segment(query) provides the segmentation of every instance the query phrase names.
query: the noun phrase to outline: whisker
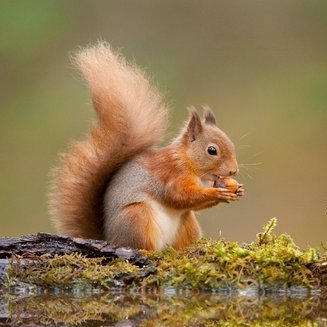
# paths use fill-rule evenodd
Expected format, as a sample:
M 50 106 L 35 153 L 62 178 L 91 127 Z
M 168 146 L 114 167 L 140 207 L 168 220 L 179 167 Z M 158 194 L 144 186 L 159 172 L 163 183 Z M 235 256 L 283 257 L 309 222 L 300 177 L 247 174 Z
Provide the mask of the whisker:
M 241 145 L 237 145 L 236 148 L 238 150 L 242 149 L 243 148 L 248 148 L 252 146 L 245 144 L 239 144 Z
M 242 173 L 242 172 L 249 178 L 253 179 L 253 176 L 251 174 L 251 169 L 253 173 L 253 170 L 260 171 L 260 169 L 261 168 L 257 167 L 263 164 L 262 162 L 259 162 L 255 163 L 240 163 L 239 166 L 241 168 L 240 173 Z
M 244 170 L 245 171 L 243 171 L 248 178 L 253 179 L 253 178 L 248 172 Z
M 250 132 L 245 133 L 243 136 L 241 136 L 237 142 L 238 144 L 245 138 L 250 135 Z
M 250 157 L 250 159 L 258 156 L 262 154 L 263 152 L 264 151 L 259 151 L 261 152 L 258 152 L 254 154 Z
M 244 175 L 243 170 L 242 172 L 240 169 L 239 174 L 242 178 L 245 177 L 245 173 Z
M 247 167 L 245 168 L 250 168 L 257 171 L 261 171 L 260 167 L 252 166 L 254 167 Z
M 244 165 L 240 167 L 243 168 L 247 171 L 254 170 L 260 171 L 260 167 L 259 169 L 258 166 L 254 166 L 250 165 L 250 166 L 249 166 Z
M 240 163 L 239 165 L 240 167 L 253 166 L 258 166 L 263 164 L 263 162 L 259 162 L 255 163 Z

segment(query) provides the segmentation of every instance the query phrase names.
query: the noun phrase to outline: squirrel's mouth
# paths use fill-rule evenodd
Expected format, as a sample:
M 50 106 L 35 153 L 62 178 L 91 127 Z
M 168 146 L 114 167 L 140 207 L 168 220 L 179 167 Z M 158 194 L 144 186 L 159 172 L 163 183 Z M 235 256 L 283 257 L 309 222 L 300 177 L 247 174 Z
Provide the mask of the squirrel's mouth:
M 222 175 L 214 174 L 212 175 L 215 181 L 216 180 L 227 178 L 231 176 L 227 175 Z
M 212 174 L 206 174 L 206 175 L 201 177 L 201 179 L 203 182 L 216 183 L 220 180 L 228 176 L 221 175 L 214 173 L 210 173 Z
M 211 175 L 213 176 L 214 180 L 218 180 L 223 178 L 227 176 L 225 176 L 216 174 Z
M 204 181 L 206 181 L 212 183 L 218 183 L 216 182 L 222 178 L 222 176 L 221 175 L 215 174 L 208 174 L 203 178 L 201 179 Z

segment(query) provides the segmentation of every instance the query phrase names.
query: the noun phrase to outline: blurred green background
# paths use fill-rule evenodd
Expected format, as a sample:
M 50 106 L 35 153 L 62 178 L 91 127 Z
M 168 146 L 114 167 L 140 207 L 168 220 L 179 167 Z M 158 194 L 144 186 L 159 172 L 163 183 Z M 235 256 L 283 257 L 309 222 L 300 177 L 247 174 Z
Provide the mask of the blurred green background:
M 171 107 L 171 124 L 168 139 L 176 133 L 187 115 L 186 107 L 191 104 L 199 107 L 207 103 L 214 109 L 220 127 L 230 135 L 237 147 L 239 161 L 243 166 L 238 180 L 245 184 L 246 196 L 238 202 L 204 211 L 200 214 L 200 222 L 207 236 L 217 237 L 220 233 L 228 240 L 251 241 L 269 218 L 276 216 L 279 220 L 277 232 L 289 232 L 300 246 L 318 246 L 321 241 L 327 241 L 326 191 L 327 143 L 327 4 L 326 0 L 184 1 L 150 1 L 32 0 L 27 1 L 1 0 L 0 8 L 0 236 L 10 236 L 44 231 L 55 232 L 49 220 L 46 202 L 50 168 L 56 165 L 58 153 L 65 150 L 72 139 L 83 139 L 90 123 L 94 118 L 87 89 L 69 61 L 69 54 L 81 46 L 103 39 L 108 41 L 129 59 L 135 61 L 149 73 L 166 96 L 167 102 Z

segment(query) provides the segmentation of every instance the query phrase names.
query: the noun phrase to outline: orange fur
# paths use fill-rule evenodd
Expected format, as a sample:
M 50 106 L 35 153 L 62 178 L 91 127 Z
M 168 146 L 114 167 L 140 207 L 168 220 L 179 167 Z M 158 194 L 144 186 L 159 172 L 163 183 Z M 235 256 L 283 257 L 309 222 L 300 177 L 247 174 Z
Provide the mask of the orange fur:
M 210 109 L 206 107 L 203 122 L 195 109 L 191 110 L 190 118 L 178 137 L 167 147 L 159 149 L 152 148 L 161 140 L 166 127 L 167 110 L 158 91 L 150 85 L 143 72 L 133 65 L 128 65 L 122 57 L 112 51 L 108 44 L 100 43 L 94 47 L 84 49 L 74 57 L 74 61 L 81 71 L 88 84 L 98 119 L 86 141 L 74 143 L 68 153 L 61 156 L 60 166 L 54 170 L 52 188 L 50 195 L 50 210 L 54 223 L 60 231 L 74 237 L 105 239 L 113 244 L 153 250 L 169 245 L 179 248 L 187 246 L 200 237 L 201 231 L 193 211 L 210 207 L 219 203 L 236 200 L 238 195 L 227 190 L 205 186 L 216 176 L 225 176 L 234 174 L 238 171 L 234 146 L 227 136 L 217 127 L 214 115 Z M 211 156 L 208 152 L 208 145 L 218 148 L 219 155 Z M 131 182 L 134 188 L 128 189 Z
M 186 150 L 184 144 L 180 147 L 169 147 L 155 151 L 148 151 L 142 160 L 142 162 L 147 168 L 150 174 L 160 181 L 163 189 L 158 200 L 162 201 L 168 207 L 179 209 L 188 209 L 197 210 L 210 207 L 219 203 L 219 193 L 218 189 L 212 188 L 201 188 L 197 182 L 197 175 L 191 162 L 185 155 Z
M 154 223 L 151 211 L 147 206 L 141 203 L 133 203 L 123 209 L 122 216 L 121 220 L 119 224 L 115 229 L 114 237 L 109 241 L 114 244 L 122 246 L 130 246 L 134 248 L 140 248 L 145 249 L 151 251 L 156 249 L 156 240 L 158 235 L 158 231 Z M 128 232 L 128 239 L 126 239 L 126 229 Z
M 175 242 L 172 246 L 176 249 L 180 249 L 189 246 L 195 241 L 201 237 L 202 233 L 196 218 L 193 212 L 191 211 L 187 211 L 182 217 L 182 221 L 178 231 L 177 236 Z
M 127 64 L 124 59 L 112 51 L 109 45 L 104 43 L 100 43 L 94 47 L 84 49 L 74 57 L 74 61 L 84 75 L 90 89 L 93 101 L 93 105 L 98 115 L 98 121 L 91 131 L 89 138 L 83 142 L 77 142 L 72 145 L 69 153 L 61 156 L 60 166 L 53 171 L 52 188 L 49 197 L 51 217 L 57 228 L 62 232 L 71 236 L 103 239 L 103 196 L 105 188 L 112 176 L 118 168 L 136 154 L 159 142 L 165 131 L 167 116 L 167 111 L 157 90 L 151 86 L 145 76 L 137 67 Z

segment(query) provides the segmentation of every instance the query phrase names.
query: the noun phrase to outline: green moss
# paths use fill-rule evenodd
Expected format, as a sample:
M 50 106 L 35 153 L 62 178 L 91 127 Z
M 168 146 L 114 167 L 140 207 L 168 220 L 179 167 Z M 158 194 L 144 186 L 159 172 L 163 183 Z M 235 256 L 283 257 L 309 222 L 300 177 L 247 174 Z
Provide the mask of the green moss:
M 190 248 L 180 251 L 176 251 L 170 248 L 160 253 L 147 253 L 158 266 L 158 274 L 154 276 L 149 276 L 148 280 L 158 285 L 187 289 L 218 289 L 223 287 L 234 288 L 249 286 L 266 287 L 275 285 L 286 287 L 294 285 L 302 285 L 310 287 L 318 285 L 319 281 L 313 274 L 309 266 L 319 261 L 318 252 L 313 248 L 303 251 L 297 247 L 290 236 L 286 234 L 277 236 L 272 233 L 277 221 L 274 217 L 257 236 L 257 241 L 250 244 L 239 245 L 238 243 L 219 240 L 201 239 Z
M 14 278 L 25 283 L 33 284 L 46 287 L 60 286 L 61 287 L 72 287 L 77 286 L 82 287 L 86 285 L 103 287 L 108 288 L 124 286 L 127 278 L 132 281 L 139 278 L 138 274 L 142 271 L 140 268 L 124 260 L 118 259 L 105 263 L 103 258 L 88 258 L 79 254 L 74 253 L 69 255 L 56 256 L 52 257 L 48 255 L 44 255 L 40 257 L 32 258 L 32 263 L 30 266 L 29 262 L 19 257 L 13 257 L 10 272 L 10 280 Z
M 326 260 L 326 255 L 320 257 L 316 249 L 301 250 L 287 234 L 276 235 L 272 232 L 277 222 L 274 217 L 257 236 L 257 240 L 253 243 L 240 245 L 236 243 L 223 240 L 202 239 L 196 242 L 193 246 L 179 251 L 169 248 L 161 252 L 141 252 L 149 257 L 150 262 L 148 266 L 141 268 L 130 263 L 126 260 L 115 260 L 108 263 L 104 258 L 87 258 L 77 254 L 51 257 L 46 255 L 39 258 L 31 264 L 20 258 L 15 257 L 12 262 L 9 279 L 12 285 L 14 280 L 44 287 L 82 287 L 86 286 L 110 288 L 128 287 L 147 288 L 162 288 L 173 287 L 179 289 L 206 290 L 236 289 L 253 286 L 259 289 L 277 287 L 304 286 L 311 288 L 320 285 L 320 279 L 314 272 L 314 264 L 322 260 Z

